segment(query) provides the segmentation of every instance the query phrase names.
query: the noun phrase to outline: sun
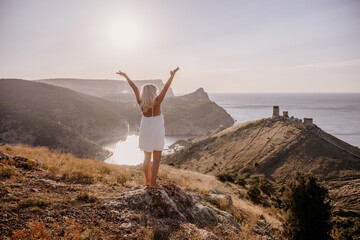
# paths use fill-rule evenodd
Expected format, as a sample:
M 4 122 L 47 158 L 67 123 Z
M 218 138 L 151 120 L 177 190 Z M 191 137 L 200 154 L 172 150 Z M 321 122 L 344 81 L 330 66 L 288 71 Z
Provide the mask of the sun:
M 141 28 L 139 24 L 136 20 L 129 18 L 122 18 L 110 24 L 111 27 L 108 30 L 109 36 L 109 40 L 113 46 L 120 50 L 133 50 L 139 47 L 140 46 L 141 38 L 141 32 L 142 34 Z

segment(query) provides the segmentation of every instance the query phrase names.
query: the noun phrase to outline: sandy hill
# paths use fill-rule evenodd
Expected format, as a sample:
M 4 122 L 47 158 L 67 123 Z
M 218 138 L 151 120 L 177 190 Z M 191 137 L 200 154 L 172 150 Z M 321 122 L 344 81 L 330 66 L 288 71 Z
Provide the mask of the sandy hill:
M 296 170 L 313 173 L 319 178 L 325 181 L 329 188 L 336 213 L 340 216 L 353 216 L 359 220 L 360 208 L 359 198 L 360 194 L 360 149 L 350 145 L 323 131 L 315 125 L 307 127 L 300 120 L 279 117 L 275 119 L 267 118 L 238 125 L 187 141 L 177 143 L 185 147 L 166 157 L 164 163 L 184 169 L 214 175 L 224 174 L 231 179 L 240 179 L 245 182 L 250 182 L 254 176 L 265 176 L 267 180 L 271 182 L 273 187 L 277 188 Z
M 94 96 L 106 98 L 109 100 L 118 100 L 123 101 L 127 100 L 130 101 L 133 99 L 133 95 L 132 90 L 127 81 L 122 80 L 92 79 L 83 79 L 61 78 L 54 79 L 48 79 L 36 80 L 36 81 L 50 84 L 71 89 L 79 92 Z M 154 84 L 161 90 L 164 85 L 161 79 L 152 79 L 150 80 L 134 80 L 134 82 L 140 90 L 143 84 L 149 83 Z M 166 96 L 168 97 L 172 97 L 175 95 L 170 87 Z
M 246 191 L 239 185 L 220 182 L 213 176 L 178 169 L 165 165 L 160 165 L 159 180 L 165 190 L 147 190 L 142 186 L 144 179 L 141 167 L 109 165 L 103 162 L 89 159 L 78 159 L 69 154 L 60 154 L 44 147 L 14 146 L 6 145 L 0 147 L 0 227 L 0 239 L 73 239 L 215 239 L 225 239 L 230 240 L 245 239 L 249 240 L 260 239 L 283 239 L 281 223 L 282 214 L 278 209 L 256 205 L 246 198 Z

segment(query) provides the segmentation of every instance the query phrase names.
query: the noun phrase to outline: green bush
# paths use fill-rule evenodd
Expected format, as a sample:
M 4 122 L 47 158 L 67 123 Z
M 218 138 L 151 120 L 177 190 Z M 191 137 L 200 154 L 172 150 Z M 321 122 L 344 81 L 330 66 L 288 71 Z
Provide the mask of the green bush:
M 310 174 L 303 174 L 299 172 L 296 172 L 287 183 L 283 194 L 282 201 L 284 207 L 287 212 L 285 217 L 284 228 L 286 234 L 290 239 L 297 240 L 307 239 L 308 240 L 317 240 L 330 239 L 329 235 L 332 228 L 330 220 L 331 214 L 331 207 L 327 189 L 325 187 L 318 184 L 314 176 Z

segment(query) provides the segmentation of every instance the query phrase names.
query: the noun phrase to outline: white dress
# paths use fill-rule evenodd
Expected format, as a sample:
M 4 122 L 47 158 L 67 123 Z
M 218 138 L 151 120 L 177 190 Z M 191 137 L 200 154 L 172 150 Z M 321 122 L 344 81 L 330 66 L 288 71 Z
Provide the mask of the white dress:
M 139 148 L 143 151 L 149 152 L 158 151 L 162 151 L 164 147 L 165 130 L 164 125 L 164 118 L 162 114 L 158 115 L 159 116 L 146 117 L 142 115 L 139 132 Z

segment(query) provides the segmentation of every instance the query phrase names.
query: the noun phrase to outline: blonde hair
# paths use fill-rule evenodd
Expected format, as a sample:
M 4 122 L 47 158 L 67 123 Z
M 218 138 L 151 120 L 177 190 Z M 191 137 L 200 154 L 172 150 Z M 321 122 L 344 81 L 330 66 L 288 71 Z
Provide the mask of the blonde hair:
M 143 111 L 146 112 L 151 108 L 152 108 L 155 103 L 155 100 L 157 96 L 158 89 L 156 85 L 152 84 L 146 84 L 142 86 L 141 93 L 141 103 L 140 105 Z

